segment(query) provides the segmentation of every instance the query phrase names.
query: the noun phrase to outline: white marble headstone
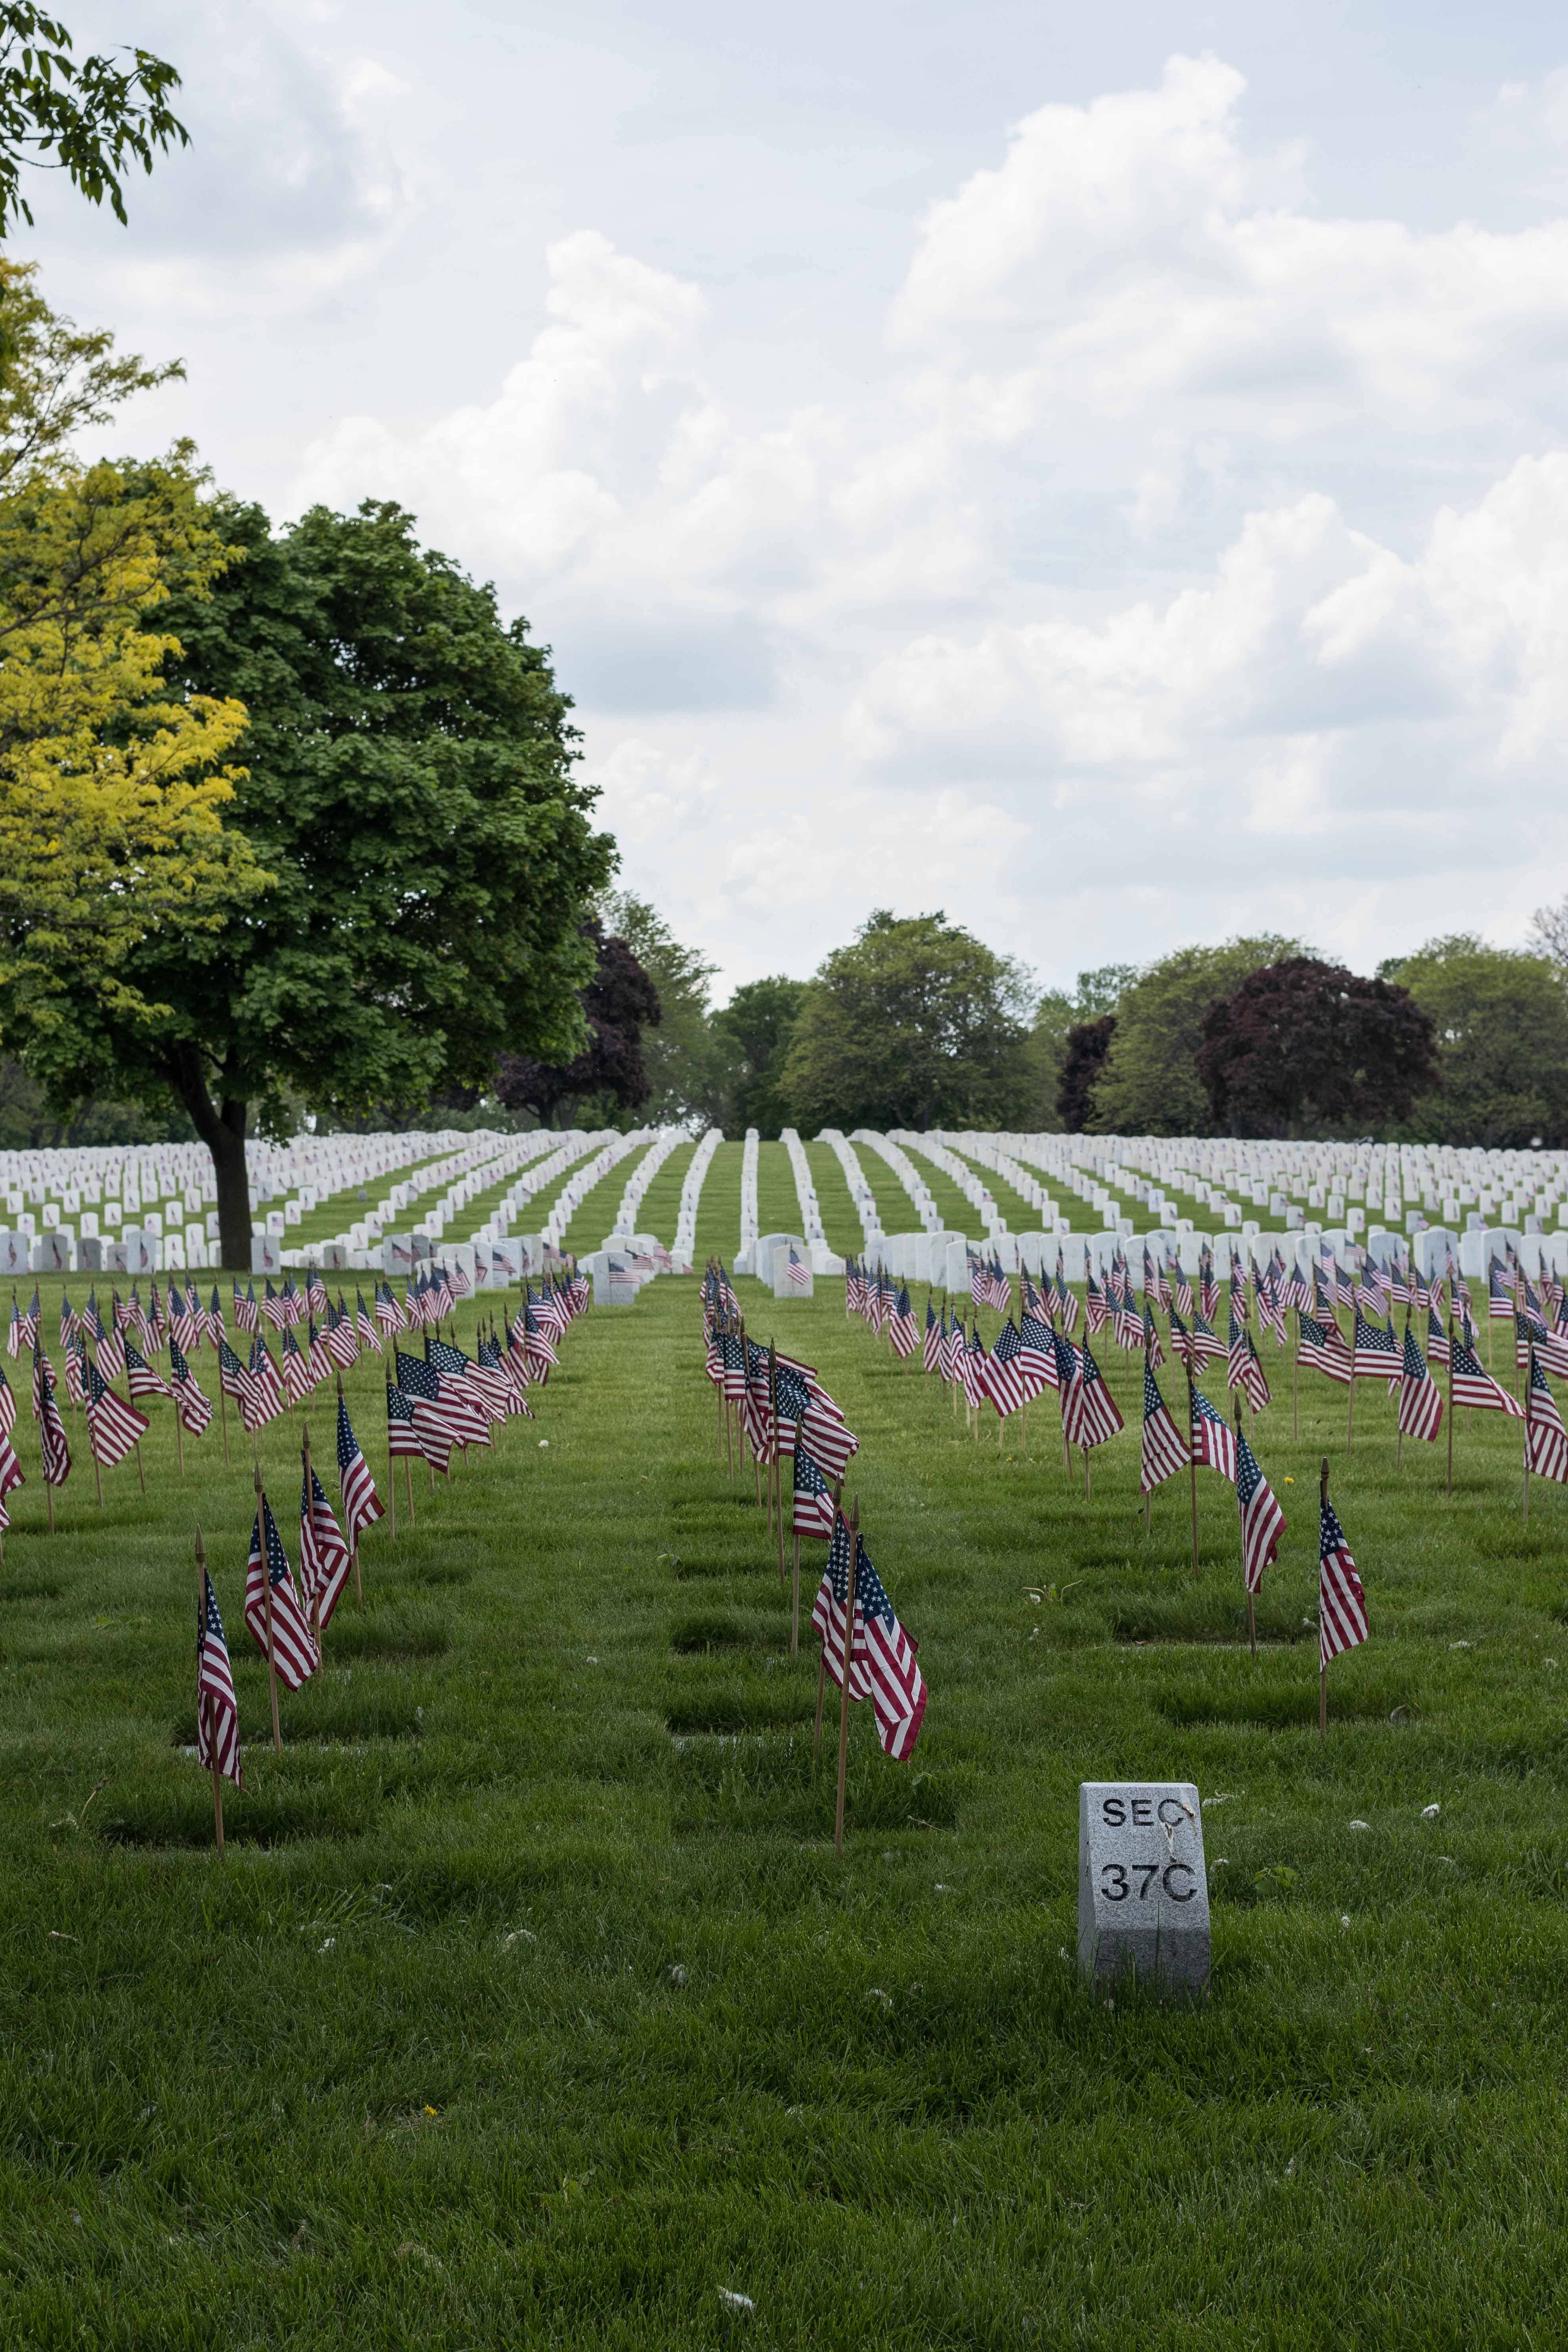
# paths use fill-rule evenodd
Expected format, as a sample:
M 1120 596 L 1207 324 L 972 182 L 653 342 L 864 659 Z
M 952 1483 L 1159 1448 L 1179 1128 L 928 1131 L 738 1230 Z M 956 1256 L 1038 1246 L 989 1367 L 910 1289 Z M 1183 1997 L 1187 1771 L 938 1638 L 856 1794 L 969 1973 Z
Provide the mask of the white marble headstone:
M 1198 1995 L 1206 1989 L 1210 1965 L 1210 1923 L 1200 1803 L 1195 1785 L 1180 1783 L 1080 1783 L 1079 1961 L 1083 1973 L 1106 1981 L 1131 1972 L 1141 1984 L 1174 1993 Z

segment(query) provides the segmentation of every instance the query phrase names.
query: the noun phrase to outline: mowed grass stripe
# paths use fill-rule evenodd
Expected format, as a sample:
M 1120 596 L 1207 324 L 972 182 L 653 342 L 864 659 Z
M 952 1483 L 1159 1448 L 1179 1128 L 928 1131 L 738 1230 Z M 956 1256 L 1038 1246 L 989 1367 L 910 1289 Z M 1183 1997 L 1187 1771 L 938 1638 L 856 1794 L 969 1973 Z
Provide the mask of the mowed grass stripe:
M 1099 1456 L 1087 1506 L 1043 1403 L 1029 1433 L 971 1442 L 938 1391 L 844 1320 L 837 1286 L 776 1306 L 742 1282 L 749 1323 L 816 1360 L 865 1442 L 851 1476 L 877 1565 L 921 1648 L 933 1696 L 913 1768 L 889 1766 L 857 1714 L 847 1855 L 831 1855 L 832 1773 L 809 1769 L 814 1663 L 790 1660 L 773 1555 L 744 1473 L 729 1482 L 700 1358 L 696 1285 L 658 1281 L 629 1309 L 585 1318 L 539 1408 L 420 1511 L 414 1538 L 367 1542 L 365 1609 L 345 1602 L 321 1690 L 291 1702 L 284 1758 L 251 1748 L 227 1866 L 195 1842 L 210 1811 L 205 1778 L 175 1749 L 191 1706 L 189 1515 L 202 1508 L 253 1736 L 265 1705 L 238 1618 L 249 1479 L 207 1452 L 182 1494 L 160 1432 L 144 1507 L 122 1468 L 102 1522 L 78 1500 L 69 1540 L 8 1537 L 5 1573 L 6 2290 L 17 2341 L 169 2342 L 721 2344 L 734 2340 L 721 2287 L 754 2297 L 758 2337 L 795 2346 L 1123 2343 L 1142 2333 L 1187 2345 L 1528 2341 L 1554 2304 L 1563 2199 L 1555 2124 L 1564 1943 L 1562 1495 L 1520 1527 L 1514 1435 L 1466 1426 L 1452 1507 L 1430 1447 L 1397 1474 L 1381 1391 L 1335 1490 L 1367 1583 L 1374 1642 L 1335 1667 L 1331 1738 L 1317 1742 L 1314 1605 L 1316 1451 L 1344 1443 L 1341 1399 L 1305 1393 L 1299 1447 L 1283 1406 L 1259 1423 L 1258 1447 L 1293 1518 L 1259 1662 L 1242 1651 L 1230 1489 L 1203 1479 L 1203 1572 L 1190 1575 L 1184 1487 L 1163 1491 L 1144 1549 L 1132 1433 Z M 1216 1962 L 1213 2000 L 1196 2015 L 1089 1997 L 1072 1970 L 1078 1780 L 1118 1772 L 1192 1774 L 1208 1796 Z M 290 1448 L 266 1432 L 280 1517 Z M 1129 1402 L 1134 1366 L 1105 1355 Z

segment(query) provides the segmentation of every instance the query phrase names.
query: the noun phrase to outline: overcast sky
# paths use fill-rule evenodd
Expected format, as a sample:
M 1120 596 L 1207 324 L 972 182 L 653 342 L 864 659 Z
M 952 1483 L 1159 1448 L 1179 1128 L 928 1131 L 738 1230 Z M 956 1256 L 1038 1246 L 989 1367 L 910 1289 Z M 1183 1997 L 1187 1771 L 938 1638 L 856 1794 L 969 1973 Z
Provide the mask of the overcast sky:
M 183 355 L 189 383 L 142 404 L 120 437 L 144 446 L 188 431 L 223 483 L 288 519 L 311 501 L 391 497 L 552 646 L 629 886 L 721 963 L 721 987 L 774 970 L 805 973 L 876 906 L 945 908 L 1050 981 L 1246 927 L 1295 932 L 1361 968 L 1443 929 L 1521 940 L 1532 908 L 1568 888 L 1568 24 L 1560 6 L 1243 5 L 531 5 L 513 0 L 96 0 L 68 13 L 80 46 L 140 41 L 179 66 L 193 148 L 132 189 L 129 230 L 49 189 L 29 240 L 56 302 L 151 356 Z

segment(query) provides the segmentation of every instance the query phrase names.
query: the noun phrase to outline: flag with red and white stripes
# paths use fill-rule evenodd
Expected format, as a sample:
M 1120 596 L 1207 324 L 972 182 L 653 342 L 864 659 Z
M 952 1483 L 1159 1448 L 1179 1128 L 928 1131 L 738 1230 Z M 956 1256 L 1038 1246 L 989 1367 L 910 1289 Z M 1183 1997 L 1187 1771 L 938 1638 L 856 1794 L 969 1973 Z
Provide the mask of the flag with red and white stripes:
M 302 1472 L 300 1518 L 300 1583 L 302 1601 L 320 1629 L 327 1626 L 340 1598 L 352 1564 L 350 1548 L 312 1463 L 307 1475 Z
M 1456 1409 L 1500 1411 L 1511 1417 L 1523 1417 L 1523 1409 L 1514 1397 L 1496 1381 L 1480 1362 L 1472 1346 L 1473 1335 L 1468 1318 L 1463 1327 L 1463 1335 L 1453 1343 L 1450 1376 L 1452 1402 Z
M 279 1677 L 289 1690 L 298 1690 L 315 1670 L 319 1661 L 309 1619 L 300 1602 L 265 1492 L 253 1525 L 246 1591 L 245 1614 L 247 1623 L 264 1658 L 268 1654 L 268 1594 L 270 1598 L 271 1651 Z
M 111 1389 L 89 1357 L 85 1407 L 90 1450 L 101 1467 L 113 1467 L 122 1461 L 150 1427 L 149 1420 Z
M 1189 1452 L 1160 1391 L 1152 1370 L 1146 1361 L 1143 1378 L 1143 1407 L 1141 1475 L 1141 1489 L 1145 1495 L 1189 1465 Z
M 1551 1391 L 1544 1369 L 1532 1353 L 1526 1393 L 1526 1452 L 1531 1472 L 1559 1483 L 1568 1483 L 1568 1439 L 1557 1403 Z
M 1086 1341 L 1079 1349 L 1071 1382 L 1062 1400 L 1064 1429 L 1068 1444 L 1088 1450 L 1109 1441 L 1124 1427 L 1122 1417 Z
M 171 1335 L 170 1345 L 171 1379 L 177 1414 L 185 1430 L 194 1436 L 201 1436 L 210 1422 L 214 1408 L 191 1374 L 188 1362 L 179 1343 Z
M 40 1344 L 34 1347 L 33 1387 L 33 1409 L 39 1431 L 44 1481 L 53 1486 L 64 1486 L 71 1469 L 71 1456 L 63 1423 L 56 1400 L 51 1372 Z
M 805 1539 L 830 1541 L 834 1531 L 835 1510 L 829 1484 L 811 1454 L 797 1444 L 793 1459 L 792 1532 Z
M 197 1759 L 210 1771 L 216 1759 L 219 1774 L 242 1787 L 237 1702 L 224 1629 L 209 1575 L 203 1570 L 203 1596 L 198 1612 L 197 1638 Z
M 1320 1580 L 1320 1655 L 1322 1667 L 1342 1652 L 1364 1643 L 1369 1636 L 1364 1595 L 1357 1568 L 1334 1510 L 1325 1497 L 1321 1506 Z
M 1236 1433 L 1237 1457 L 1236 1484 L 1240 1515 L 1246 1589 L 1254 1594 L 1260 1590 L 1264 1570 L 1277 1559 L 1279 1539 L 1287 1524 L 1281 1507 L 1264 1475 L 1244 1430 Z
M 1002 1420 L 1019 1410 L 1028 1402 L 1028 1392 L 1021 1372 L 1022 1341 L 1017 1328 L 1010 1318 L 1003 1325 L 983 1370 L 984 1391 Z
M 363 1531 L 384 1515 L 384 1509 L 352 1425 L 343 1397 L 340 1393 L 337 1405 L 336 1450 L 342 1502 L 351 1544 L 356 1545 Z
M 912 1752 L 923 1720 L 927 1694 L 916 1659 L 916 1646 L 901 1627 L 860 1538 L 838 1512 L 836 1516 L 828 1559 L 814 1606 L 813 1622 L 822 1638 L 824 1667 L 836 1683 L 842 1685 L 847 1615 L 853 1575 L 854 1592 L 848 1692 L 851 1701 L 871 1698 L 879 1742 L 889 1756 L 903 1761 Z
M 1436 1440 L 1443 1414 L 1443 1397 L 1407 1322 L 1404 1336 L 1397 1424 L 1404 1435 L 1428 1442 Z
M 1206 1465 L 1229 1481 L 1235 1482 L 1237 1457 L 1235 1433 L 1229 1423 L 1218 1413 L 1200 1390 L 1191 1389 L 1191 1458 L 1195 1465 Z

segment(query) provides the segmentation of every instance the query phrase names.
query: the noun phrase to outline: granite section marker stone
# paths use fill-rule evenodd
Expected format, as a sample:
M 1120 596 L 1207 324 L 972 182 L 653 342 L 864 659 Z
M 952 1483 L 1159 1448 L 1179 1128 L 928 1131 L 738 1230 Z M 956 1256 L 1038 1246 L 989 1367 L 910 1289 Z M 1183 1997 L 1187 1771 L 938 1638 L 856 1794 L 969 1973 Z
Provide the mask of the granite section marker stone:
M 1210 1966 L 1210 1921 L 1199 1795 L 1194 1785 L 1180 1783 L 1083 1783 L 1079 1791 L 1079 1963 L 1082 1972 L 1107 1982 L 1131 1971 L 1141 1984 L 1173 1993 L 1198 1996 L 1206 1990 Z

